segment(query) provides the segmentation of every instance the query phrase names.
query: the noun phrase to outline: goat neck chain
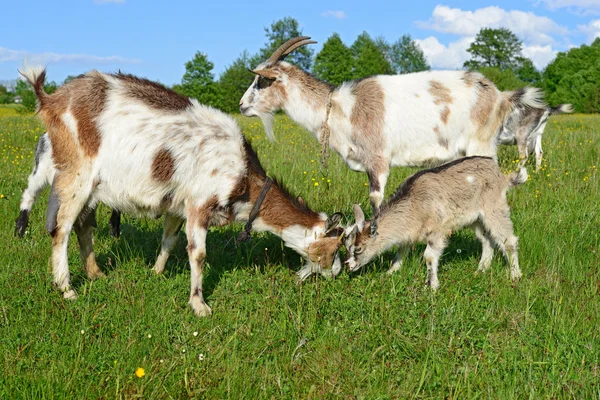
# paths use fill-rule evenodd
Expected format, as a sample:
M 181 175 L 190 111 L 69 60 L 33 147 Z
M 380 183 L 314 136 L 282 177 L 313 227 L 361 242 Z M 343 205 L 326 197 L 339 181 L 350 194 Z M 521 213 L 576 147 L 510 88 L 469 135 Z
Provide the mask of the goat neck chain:
M 332 99 L 333 91 L 331 91 L 328 97 L 328 101 L 326 107 L 326 114 L 325 119 L 321 127 L 321 131 L 320 142 L 322 152 L 321 155 L 321 163 L 324 168 L 328 168 L 327 162 L 329 146 L 330 133 L 330 129 L 328 123 L 330 113 L 332 106 Z

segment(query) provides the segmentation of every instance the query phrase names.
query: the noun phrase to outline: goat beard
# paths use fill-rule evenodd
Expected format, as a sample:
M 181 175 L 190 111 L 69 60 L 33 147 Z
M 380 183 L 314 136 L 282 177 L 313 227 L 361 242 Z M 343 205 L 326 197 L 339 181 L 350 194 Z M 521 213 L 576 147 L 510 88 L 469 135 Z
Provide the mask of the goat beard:
M 273 121 L 274 117 L 272 113 L 264 112 L 266 113 L 259 113 L 258 116 L 261 120 L 263 124 L 266 134 L 267 137 L 270 141 L 275 142 L 276 140 L 273 130 Z

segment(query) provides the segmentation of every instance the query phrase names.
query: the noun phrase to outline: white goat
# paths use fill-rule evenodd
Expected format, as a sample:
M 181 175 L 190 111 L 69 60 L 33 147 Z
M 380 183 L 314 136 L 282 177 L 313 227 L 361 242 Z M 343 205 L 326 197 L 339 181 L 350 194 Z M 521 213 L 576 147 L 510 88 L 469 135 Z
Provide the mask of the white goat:
M 336 274 L 341 266 L 337 252 L 340 242 L 337 230 L 341 215 L 335 214 L 329 219 L 313 212 L 302 203 L 294 200 L 276 183 L 270 184 L 250 146 L 244 139 L 235 120 L 223 113 L 180 95 L 156 83 L 124 74 L 105 74 L 92 71 L 67 83 L 50 96 L 44 92 L 45 69 L 29 68 L 21 73 L 32 85 L 39 102 L 38 113 L 47 127 L 57 171 L 53 181 L 48 210 L 48 228 L 52 236 L 52 258 L 54 281 L 66 298 L 77 298 L 70 282 L 66 243 L 73 227 L 77 235 L 87 276 L 93 278 L 103 275 L 96 263 L 92 243 L 92 229 L 93 209 L 98 202 L 125 212 L 150 216 L 165 214 L 161 251 L 153 269 L 158 273 L 162 272 L 185 219 L 186 223 L 187 248 L 191 270 L 191 291 L 189 303 L 197 315 L 206 316 L 212 312 L 203 299 L 202 287 L 203 267 L 206 255 L 206 235 L 210 225 L 229 222 L 235 219 L 254 221 L 254 229 L 270 231 L 282 237 L 285 242 L 307 259 L 307 264 L 299 273 L 300 279 L 316 271 L 326 275 Z
M 29 218 L 32 208 L 41 190 L 48 186 L 52 183 L 56 171 L 52 157 L 52 147 L 47 132 L 41 135 L 36 146 L 34 168 L 28 178 L 28 185 L 22 195 L 19 215 L 15 222 L 15 235 L 22 239 L 28 226 Z M 110 221 L 111 228 L 110 232 L 113 237 L 120 237 L 120 212 L 114 209 L 111 214 Z
M 495 160 L 487 157 L 466 157 L 435 168 L 421 171 L 408 178 L 382 208 L 379 223 L 378 236 L 369 236 L 370 222 L 365 223 L 364 214 L 358 205 L 354 206 L 355 224 L 347 228 L 344 241 L 347 251 L 347 263 L 350 271 L 355 271 L 379 254 L 398 244 L 399 250 L 388 273 L 393 273 L 401 268 L 402 259 L 414 242 L 426 242 L 427 246 L 424 255 L 427 266 L 427 283 L 435 291 L 440 285 L 437 276 L 439 258 L 446 246 L 447 238 L 452 232 L 467 226 L 471 227 L 482 244 L 483 251 L 478 271 L 485 272 L 491 264 L 493 253 L 492 243 L 499 247 L 509 262 L 511 269 L 511 279 L 516 280 L 521 277 L 517 252 L 518 238 L 514 235 L 506 193 L 509 188 L 524 183 L 527 178 L 527 171 L 523 168 L 508 176 L 503 175 Z
M 536 161 L 536 172 L 540 169 L 543 155 L 542 142 L 542 137 L 548 120 L 551 115 L 574 112 L 571 104 L 562 104 L 556 107 L 539 108 L 519 107 L 514 109 L 498 136 L 498 141 L 500 144 L 513 145 L 517 145 L 520 158 L 524 160 L 535 151 Z
M 392 76 L 381 75 L 344 83 L 336 88 L 315 78 L 299 68 L 282 60 L 298 47 L 315 42 L 308 37 L 297 37 L 285 43 L 265 62 L 252 71 L 257 76 L 240 101 L 240 109 L 243 115 L 261 117 L 268 137 L 273 139 L 272 114 L 283 109 L 291 118 L 309 131 L 322 143 L 324 153 L 328 145 L 339 154 L 351 169 L 366 172 L 370 183 L 370 200 L 376 218 L 391 166 L 419 166 L 438 164 L 464 156 L 479 155 L 496 158 L 497 136 L 507 118 L 515 107 L 545 108 L 537 88 L 526 88 L 512 92 L 500 92 L 493 83 L 479 73 L 460 71 L 434 71 Z

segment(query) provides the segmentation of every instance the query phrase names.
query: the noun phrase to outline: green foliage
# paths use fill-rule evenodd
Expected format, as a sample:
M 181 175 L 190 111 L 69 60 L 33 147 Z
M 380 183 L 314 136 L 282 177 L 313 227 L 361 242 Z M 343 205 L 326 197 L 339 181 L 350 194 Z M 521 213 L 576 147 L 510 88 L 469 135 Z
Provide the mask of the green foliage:
M 418 44 L 412 39 L 410 35 L 404 35 L 394 43 L 389 49 L 389 57 L 392 67 L 396 74 L 404 74 L 430 70 L 430 67 L 422 50 Z
M 571 115 L 551 117 L 544 135 L 544 170 L 507 194 L 519 243 L 519 257 L 524 276 L 518 284 L 509 282 L 505 259 L 497 252 L 487 273 L 476 274 L 482 247 L 469 229 L 452 235 L 440 263 L 440 289 L 434 294 L 425 284 L 424 244 L 415 245 L 404 260 L 402 270 L 389 276 L 384 273 L 393 259 L 393 250 L 380 256 L 358 273 L 343 272 L 335 279 L 312 278 L 297 286 L 293 275 L 301 266 L 300 257 L 273 235 L 253 233 L 252 242 L 234 244 L 242 225 L 210 228 L 207 238 L 203 293 L 214 314 L 208 318 L 196 318 L 188 305 L 190 276 L 184 228 L 162 277 L 151 270 L 161 245 L 162 221 L 124 216 L 121 239 L 112 238 L 108 232 L 109 210 L 100 204 L 94 238 L 95 253 L 106 277 L 90 282 L 83 273 L 75 234 L 70 237 L 68 261 L 79 300 L 67 302 L 53 285 L 48 262 L 51 240 L 44 227 L 47 189 L 32 211 L 28 233 L 20 240 L 13 237 L 14 221 L 19 211 L 20 196 L 33 165 L 35 144 L 44 129 L 34 117 L 0 117 L 0 288 L 0 399 L 194 399 L 339 399 L 490 399 L 597 399 L 600 355 L 600 209 L 598 205 L 600 138 L 600 116 Z M 318 169 L 319 146 L 314 137 L 284 116 L 277 116 L 278 143 L 268 142 L 257 119 L 238 118 L 246 136 L 251 139 L 269 176 L 278 177 L 317 212 L 341 211 L 351 221 L 353 203 L 369 204 L 365 173 L 352 173 L 339 157 L 332 153 L 326 178 Z M 515 169 L 516 147 L 501 146 L 498 159 L 504 170 Z M 395 167 L 385 193 L 389 194 L 416 168 Z M 138 367 L 146 369 L 143 379 L 133 375 Z
M 73 75 L 69 75 L 64 79 L 63 84 L 67 84 L 68 83 L 77 77 Z
M 31 90 L 21 91 L 22 103 L 22 105 L 27 112 L 34 112 L 36 109 L 36 104 L 37 100 L 35 95 L 33 91 Z
M 519 79 L 514 72 L 510 69 L 503 71 L 496 67 L 485 67 L 477 70 L 480 72 L 494 83 L 499 90 L 504 91 L 510 91 L 518 89 L 527 86 L 527 83 Z
M 379 46 L 370 36 L 366 31 L 360 34 L 352 45 L 350 49 L 354 59 L 353 79 L 358 79 L 374 75 L 383 74 L 389 74 L 393 73 L 392 68 L 381 46 L 382 44 L 380 40 Z
M 471 55 L 471 59 L 464 63 L 465 68 L 471 70 L 475 70 L 486 67 L 495 67 L 501 70 L 511 69 L 515 69 L 520 66 L 518 61 L 521 56 L 522 44 L 515 34 L 506 28 L 495 29 L 489 28 L 482 28 L 467 50 Z
M 181 85 L 176 85 L 173 89 L 189 97 L 196 98 L 200 103 L 216 107 L 220 106 L 221 97 L 219 87 L 214 81 L 214 77 L 212 72 L 214 65 L 208 58 L 206 54 L 201 52 L 197 52 L 192 60 L 185 63 L 185 67 L 186 71 L 182 79 Z
M 295 18 L 290 17 L 286 17 L 272 23 L 270 27 L 265 27 L 265 33 L 267 40 L 264 46 L 259 52 L 259 63 L 267 60 L 275 50 L 288 40 L 295 37 L 302 36 L 302 31 L 298 22 Z M 310 70 L 312 62 L 312 58 L 314 51 L 310 46 L 303 46 L 286 57 L 286 61 L 292 62 L 305 70 Z
M 219 81 L 220 90 L 222 94 L 221 105 L 221 109 L 227 112 L 239 112 L 239 101 L 253 80 L 255 76 L 247 70 L 250 69 L 250 57 L 247 51 L 245 51 L 221 74 Z
M 9 104 L 14 102 L 14 94 L 8 91 L 6 87 L 2 85 L 0 85 L 0 104 Z
M 541 86 L 542 74 L 537 70 L 530 59 L 523 57 L 518 57 L 516 61 L 517 65 L 515 72 L 516 77 L 527 84 L 531 86 Z
M 352 79 L 353 61 L 352 54 L 350 50 L 342 41 L 340 37 L 337 33 L 333 33 L 324 44 L 322 49 L 316 56 L 313 68 L 313 73 L 320 79 L 337 86 L 344 82 Z
M 544 86 L 549 104 L 554 105 L 562 103 L 571 103 L 574 107 L 576 112 L 600 112 L 600 103 L 599 99 L 600 89 L 600 37 L 589 46 L 583 45 L 578 48 L 573 48 L 566 52 L 561 52 L 546 68 L 544 72 Z

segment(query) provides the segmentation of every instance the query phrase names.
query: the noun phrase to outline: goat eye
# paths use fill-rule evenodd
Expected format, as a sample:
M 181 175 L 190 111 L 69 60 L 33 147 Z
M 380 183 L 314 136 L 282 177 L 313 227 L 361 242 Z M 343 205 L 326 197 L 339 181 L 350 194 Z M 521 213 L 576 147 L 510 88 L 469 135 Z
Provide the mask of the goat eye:
M 355 255 L 356 253 L 357 255 L 362 253 L 363 252 L 363 248 L 361 247 L 356 247 L 354 251 Z
M 256 85 L 258 89 L 264 89 L 270 87 L 271 85 L 274 81 L 274 79 L 264 78 L 266 77 L 260 76 L 259 77 L 256 84 Z

